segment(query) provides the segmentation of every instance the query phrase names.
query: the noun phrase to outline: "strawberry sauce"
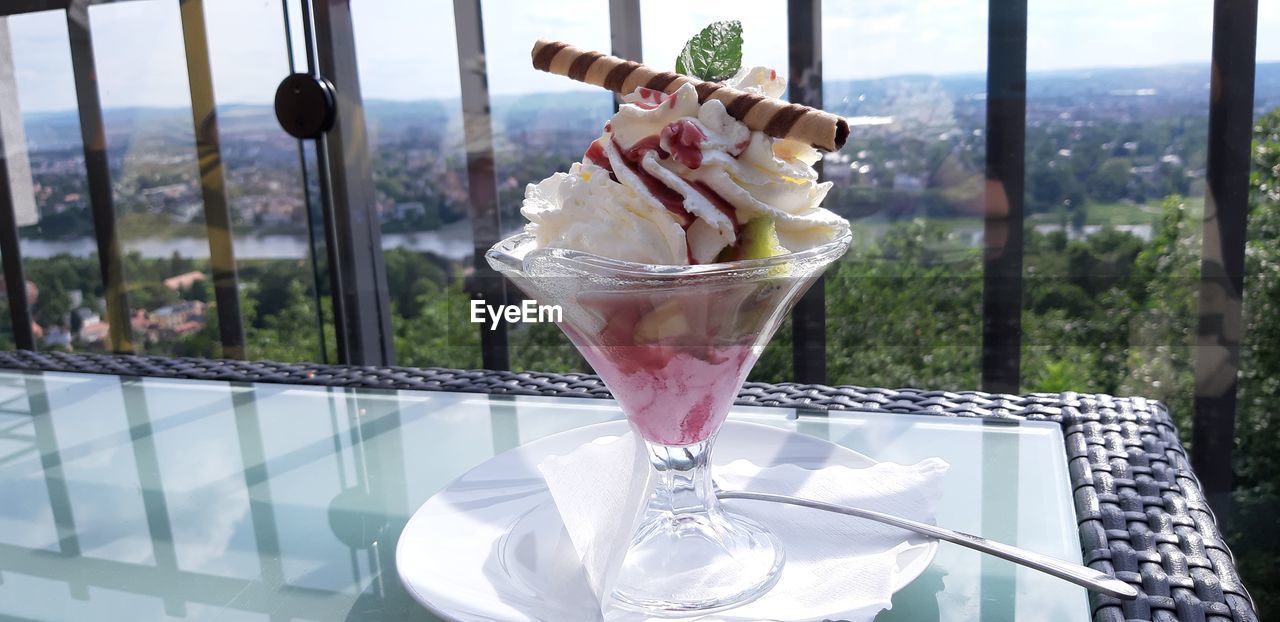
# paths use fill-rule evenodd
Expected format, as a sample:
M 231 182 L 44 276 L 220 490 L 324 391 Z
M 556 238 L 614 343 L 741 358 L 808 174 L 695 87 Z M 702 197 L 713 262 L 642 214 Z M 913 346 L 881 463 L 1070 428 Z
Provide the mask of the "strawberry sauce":
M 694 223 L 695 217 L 685 208 L 685 197 L 645 170 L 641 163 L 648 153 L 653 153 L 658 160 L 672 159 L 693 171 L 703 164 L 702 144 L 708 139 L 706 133 L 693 118 L 681 118 L 666 125 L 658 134 L 647 136 L 626 147 L 619 143 L 615 136 L 609 136 L 623 163 L 643 185 L 645 190 L 671 213 L 685 230 Z M 702 182 L 687 180 L 692 188 L 708 201 L 734 224 L 735 232 L 740 232 L 742 225 L 737 218 L 737 210 L 725 198 Z M 583 156 L 583 160 L 614 173 L 614 166 L 610 160 L 602 138 L 592 142 Z M 642 99 L 633 104 L 647 110 L 652 110 L 665 103 L 673 105 L 677 98 L 652 89 L 642 88 L 638 90 Z M 688 249 L 689 263 L 694 264 L 692 249 Z M 745 143 L 736 149 L 735 158 L 745 147 Z M 606 125 L 606 132 L 612 128 Z M 611 175 L 616 182 L 617 175 Z
M 597 139 L 591 143 L 584 155 L 584 160 L 608 170 L 612 171 L 612 167 L 607 155 L 601 142 Z
M 659 157 L 664 157 L 665 153 L 657 146 L 658 136 L 651 136 L 639 141 L 629 149 L 625 150 L 615 142 L 615 146 L 623 156 L 623 161 L 627 168 L 639 178 L 649 192 L 678 219 L 682 227 L 686 228 L 693 223 L 694 218 L 684 207 L 684 199 L 679 193 L 673 190 L 654 177 L 642 168 L 638 163 L 647 149 L 657 150 Z
M 705 133 L 690 119 L 684 118 L 668 124 L 662 131 L 660 142 L 665 142 L 672 151 L 673 159 L 691 169 L 696 169 L 702 164 L 702 152 L 700 145 L 706 138 Z

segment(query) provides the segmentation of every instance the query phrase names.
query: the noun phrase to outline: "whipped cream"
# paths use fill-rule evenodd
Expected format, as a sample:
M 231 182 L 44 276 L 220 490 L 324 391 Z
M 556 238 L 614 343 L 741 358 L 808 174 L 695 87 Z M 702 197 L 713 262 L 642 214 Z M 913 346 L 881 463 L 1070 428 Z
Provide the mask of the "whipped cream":
M 820 206 L 832 183 L 819 183 L 813 165 L 820 156 L 811 146 L 794 140 L 779 140 L 751 130 L 728 113 L 723 103 L 713 99 L 699 105 L 696 88 L 687 83 L 671 95 L 643 87 L 624 97 L 625 103 L 605 126 L 602 136 L 592 143 L 581 162 L 536 184 L 528 185 L 522 211 L 539 247 L 567 248 L 632 262 L 674 265 L 712 263 L 724 248 L 737 244 L 742 225 L 756 217 L 772 218 L 781 244 L 787 251 L 805 250 L 832 240 L 836 232 L 848 226 L 845 220 Z M 757 67 L 740 70 L 726 85 L 767 97 L 780 97 L 786 84 L 773 70 Z

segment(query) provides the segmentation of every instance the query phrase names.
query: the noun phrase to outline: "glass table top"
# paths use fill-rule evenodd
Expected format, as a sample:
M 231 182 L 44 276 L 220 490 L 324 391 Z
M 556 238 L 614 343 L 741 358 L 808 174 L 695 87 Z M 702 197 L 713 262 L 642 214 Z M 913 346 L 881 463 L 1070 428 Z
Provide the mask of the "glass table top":
M 393 558 L 397 536 L 416 508 L 455 478 L 494 455 L 537 438 L 584 425 L 623 418 L 614 402 L 603 400 L 352 389 L 0 371 L 0 619 L 73 620 L 436 620 L 410 599 L 399 583 Z M 1073 561 L 1081 558 L 1061 432 L 1054 423 L 1004 422 L 866 412 L 801 412 L 791 409 L 739 407 L 730 417 L 818 436 L 881 460 L 908 463 L 936 455 L 950 463 L 937 523 Z M 895 597 L 877 621 L 1088 620 L 1090 613 L 1085 589 L 943 542 L 930 569 Z

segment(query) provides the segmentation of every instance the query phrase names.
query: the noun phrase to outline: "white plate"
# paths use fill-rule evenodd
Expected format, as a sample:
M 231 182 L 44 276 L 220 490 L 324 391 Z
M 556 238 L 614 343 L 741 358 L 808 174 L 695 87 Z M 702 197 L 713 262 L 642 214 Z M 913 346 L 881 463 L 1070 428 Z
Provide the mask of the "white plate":
M 424 503 L 406 524 L 396 548 L 396 566 L 402 582 L 414 599 L 444 618 L 466 622 L 517 621 L 573 621 L 599 618 L 593 596 L 537 466 L 547 456 L 564 454 L 599 437 L 624 434 L 628 429 L 626 421 L 614 421 L 587 426 L 545 437 L 503 453 L 469 471 Z M 870 466 L 877 462 L 854 451 L 811 436 L 764 425 L 727 421 L 719 434 L 713 457 L 715 464 L 725 464 L 745 458 L 761 466 L 792 464 L 813 470 L 836 464 L 858 467 Z M 899 556 L 893 591 L 906 587 L 930 565 L 938 547 L 936 541 L 928 540 Z M 829 619 L 848 617 L 844 611 L 831 611 Z

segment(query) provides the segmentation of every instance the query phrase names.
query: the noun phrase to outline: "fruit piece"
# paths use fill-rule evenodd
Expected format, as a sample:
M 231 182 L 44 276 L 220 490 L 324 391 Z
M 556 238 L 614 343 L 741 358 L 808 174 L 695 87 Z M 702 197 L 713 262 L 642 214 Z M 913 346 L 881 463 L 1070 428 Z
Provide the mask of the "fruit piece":
M 636 343 L 656 343 L 662 340 L 680 336 L 689 332 L 690 328 L 689 324 L 685 317 L 683 306 L 675 299 L 666 301 L 647 314 L 636 324 L 635 335 Z
M 668 366 L 676 354 L 676 349 L 662 344 L 649 344 L 647 345 L 625 346 L 609 349 L 608 354 L 615 365 L 624 373 L 631 374 L 640 372 L 652 374 Z
M 605 327 L 599 332 L 599 345 L 611 346 L 626 345 L 633 345 L 637 325 L 641 318 L 640 313 L 634 306 L 611 309 L 605 306 L 604 315 L 607 319 Z
M 700 146 L 707 136 L 693 119 L 682 118 L 665 126 L 660 134 L 660 145 L 665 145 L 673 158 L 690 169 L 698 169 L 702 162 L 702 152 Z
M 735 259 L 739 260 L 764 258 L 784 254 L 789 251 L 780 244 L 773 219 L 766 217 L 758 217 L 747 222 L 743 228 Z
M 779 241 L 773 220 L 768 217 L 761 216 L 748 221 L 740 230 L 738 243 L 723 250 L 716 258 L 716 262 L 727 262 L 770 257 L 785 254 L 789 252 Z

